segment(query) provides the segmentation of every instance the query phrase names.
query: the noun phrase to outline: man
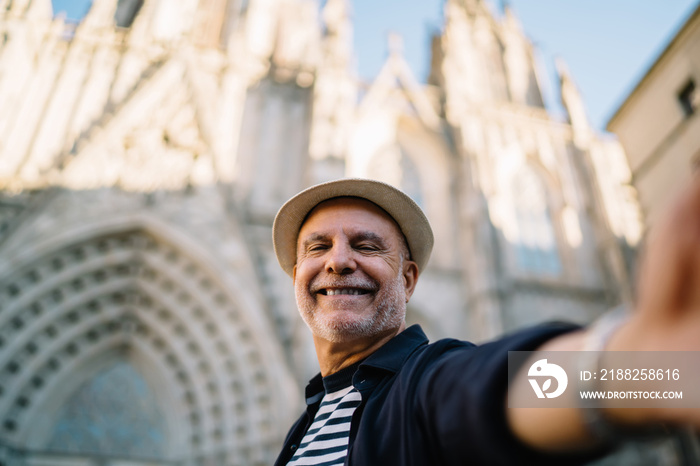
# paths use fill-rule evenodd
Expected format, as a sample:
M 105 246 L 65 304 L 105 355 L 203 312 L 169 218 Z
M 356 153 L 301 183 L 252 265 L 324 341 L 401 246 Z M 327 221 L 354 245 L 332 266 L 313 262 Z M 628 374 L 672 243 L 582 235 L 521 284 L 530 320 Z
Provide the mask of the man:
M 278 212 L 273 228 L 273 241 L 280 265 L 293 279 L 298 309 L 311 331 L 321 371 L 306 388 L 307 410 L 291 429 L 276 465 L 343 465 L 538 464 L 571 464 L 586 461 L 602 450 L 601 430 L 590 429 L 597 424 L 610 428 L 652 424 L 659 421 L 700 424 L 698 410 L 664 409 L 596 409 L 595 423 L 588 421 L 572 396 L 561 409 L 506 409 L 508 350 L 581 350 L 590 331 L 581 331 L 572 326 L 550 325 L 529 329 L 481 346 L 454 340 L 443 340 L 430 344 L 418 326 L 405 329 L 406 305 L 429 258 L 433 243 L 431 227 L 421 209 L 407 196 L 391 186 L 372 180 L 345 179 L 314 186 L 293 197 Z M 697 179 L 652 243 L 640 284 L 642 291 L 634 317 L 615 331 L 605 347 L 612 350 L 700 349 L 700 247 L 700 183 Z M 522 369 L 512 384 L 516 387 L 528 382 Z

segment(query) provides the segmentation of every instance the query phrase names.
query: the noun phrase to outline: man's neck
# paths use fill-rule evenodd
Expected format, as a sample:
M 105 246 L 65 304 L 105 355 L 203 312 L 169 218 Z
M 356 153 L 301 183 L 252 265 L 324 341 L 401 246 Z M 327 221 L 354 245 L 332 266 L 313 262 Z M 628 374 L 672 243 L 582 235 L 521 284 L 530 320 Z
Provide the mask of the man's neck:
M 345 342 L 333 342 L 314 336 L 314 343 L 321 371 L 321 375 L 325 377 L 341 370 L 369 356 L 407 327 L 404 322 L 400 327 L 379 335 Z

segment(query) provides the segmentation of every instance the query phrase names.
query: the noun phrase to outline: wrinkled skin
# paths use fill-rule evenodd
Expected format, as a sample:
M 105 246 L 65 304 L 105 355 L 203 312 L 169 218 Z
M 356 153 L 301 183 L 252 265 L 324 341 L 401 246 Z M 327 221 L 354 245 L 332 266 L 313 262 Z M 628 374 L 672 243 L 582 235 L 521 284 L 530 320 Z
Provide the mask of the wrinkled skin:
M 357 198 L 336 198 L 322 203 L 311 211 L 301 228 L 297 243 L 297 262 L 294 269 L 294 282 L 297 304 L 302 317 L 311 330 L 318 349 L 319 343 L 341 344 L 348 352 L 363 352 L 392 337 L 405 328 L 406 304 L 414 289 L 418 274 L 417 265 L 409 259 L 404 237 L 393 219 L 373 203 Z

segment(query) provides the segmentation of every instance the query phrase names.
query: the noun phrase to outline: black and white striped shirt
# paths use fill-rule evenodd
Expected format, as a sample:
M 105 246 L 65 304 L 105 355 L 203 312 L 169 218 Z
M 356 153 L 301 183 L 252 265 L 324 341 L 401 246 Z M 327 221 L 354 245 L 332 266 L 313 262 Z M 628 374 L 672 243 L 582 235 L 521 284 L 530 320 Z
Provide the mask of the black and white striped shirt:
M 352 415 L 361 402 L 361 394 L 352 386 L 352 376 L 357 369 L 357 365 L 353 365 L 323 379 L 325 394 L 312 423 L 291 460 L 289 461 L 288 466 L 336 466 L 344 464 L 347 454 Z

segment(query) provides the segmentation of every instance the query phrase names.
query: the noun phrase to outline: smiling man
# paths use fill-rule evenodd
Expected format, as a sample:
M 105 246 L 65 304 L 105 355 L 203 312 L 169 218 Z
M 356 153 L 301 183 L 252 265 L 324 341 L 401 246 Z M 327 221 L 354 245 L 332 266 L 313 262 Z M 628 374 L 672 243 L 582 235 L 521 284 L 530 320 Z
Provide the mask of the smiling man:
M 273 228 L 273 241 L 280 266 L 293 278 L 298 310 L 312 333 L 321 372 L 306 387 L 307 409 L 290 431 L 275 465 L 425 465 L 472 464 L 580 464 L 600 453 L 610 429 L 667 421 L 700 425 L 698 410 L 615 409 L 609 406 L 596 407 L 585 416 L 572 395 L 560 409 L 507 409 L 508 375 L 508 351 L 582 350 L 586 339 L 595 337 L 595 330 L 583 331 L 573 326 L 554 324 L 531 328 L 478 347 L 470 343 L 447 338 L 430 344 L 419 326 L 405 327 L 406 308 L 433 247 L 432 229 L 420 208 L 404 193 L 384 183 L 369 180 L 345 179 L 314 186 L 293 197 L 278 211 Z M 620 327 L 607 346 L 608 350 L 654 350 L 681 343 L 680 349 L 699 349 L 697 339 L 670 309 L 690 308 L 696 317 L 700 312 L 700 294 L 679 288 L 675 291 L 691 302 L 681 302 L 662 287 L 670 285 L 650 276 L 646 300 L 640 304 L 641 313 Z M 692 221 L 676 212 L 675 222 L 693 223 L 695 233 L 700 231 L 700 183 L 696 183 L 678 209 L 683 213 L 693 212 Z M 668 251 L 649 255 L 656 268 L 670 272 L 675 263 L 663 263 Z M 644 309 L 659 294 L 677 307 Z M 527 370 L 520 370 L 512 385 L 527 384 Z M 696 288 L 700 271 L 692 270 L 691 290 Z M 697 247 L 698 237 L 684 246 Z
M 299 232 L 296 264 L 293 270 L 296 297 L 299 311 L 313 334 L 322 374 L 333 373 L 365 357 L 405 328 L 405 306 L 413 291 L 418 274 L 417 266 L 410 258 L 403 235 L 393 219 L 375 204 L 359 198 L 342 197 L 323 202 L 311 211 Z

